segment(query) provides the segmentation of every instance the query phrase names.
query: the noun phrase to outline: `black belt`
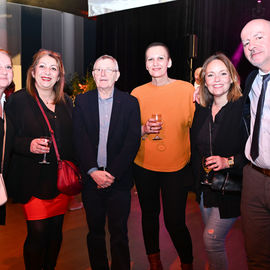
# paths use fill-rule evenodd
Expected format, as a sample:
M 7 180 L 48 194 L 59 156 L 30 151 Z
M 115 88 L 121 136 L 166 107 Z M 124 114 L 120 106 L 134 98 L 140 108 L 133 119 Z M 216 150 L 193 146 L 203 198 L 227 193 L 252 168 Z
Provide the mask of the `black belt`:
M 261 168 L 257 166 L 252 163 L 250 163 L 251 167 L 261 173 L 265 175 L 270 177 L 270 169 Z
M 98 170 L 105 171 L 106 171 L 106 167 L 98 167 Z

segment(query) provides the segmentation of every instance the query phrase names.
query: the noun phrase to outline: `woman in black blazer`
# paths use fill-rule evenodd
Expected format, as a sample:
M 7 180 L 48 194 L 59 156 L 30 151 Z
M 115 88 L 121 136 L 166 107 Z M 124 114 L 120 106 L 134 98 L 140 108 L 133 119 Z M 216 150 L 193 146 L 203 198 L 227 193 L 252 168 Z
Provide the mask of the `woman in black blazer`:
M 2 156 L 3 146 L 4 124 L 3 115 L 4 109 L 4 105 L 6 98 L 4 91 L 10 86 L 13 80 L 13 74 L 12 61 L 10 56 L 8 52 L 0 48 L 0 162 L 1 164 Z M 7 170 L 10 152 L 12 144 L 13 138 L 13 131 L 12 126 L 8 119 L 6 119 L 6 138 L 5 149 L 4 160 L 3 175 L 5 180 L 7 176 Z M 4 225 L 6 216 L 6 208 L 5 204 L 0 206 L 0 225 Z
M 50 132 L 40 109 L 35 99 L 38 98 L 45 112 L 54 131 L 59 152 L 62 159 L 73 161 L 72 138 L 72 125 L 71 120 L 72 106 L 72 102 L 70 98 L 64 95 L 63 89 L 64 85 L 64 68 L 60 55 L 52 51 L 41 50 L 34 55 L 33 62 L 28 70 L 27 75 L 26 89 L 15 92 L 9 99 L 7 106 L 7 113 L 13 123 L 15 131 L 14 153 L 12 157 L 9 179 L 12 184 L 12 194 L 15 201 L 22 203 L 27 223 L 27 227 L 28 233 L 24 245 L 24 257 L 25 267 L 27 270 L 54 269 L 62 240 L 62 229 L 64 214 L 68 207 L 69 197 L 60 193 L 57 188 L 57 162 L 54 147 L 49 146 L 50 138 L 42 138 L 44 135 L 50 137 Z M 41 163 L 46 152 L 48 164 Z
M 208 58 L 204 64 L 201 73 L 200 96 L 200 105 L 197 104 L 191 131 L 192 159 L 192 165 L 196 183 L 195 188 L 197 195 L 197 199 L 200 203 L 201 211 L 205 225 L 204 234 L 204 240 L 211 270 L 227 270 L 227 260 L 225 248 L 225 238 L 231 227 L 240 214 L 240 193 L 214 191 L 206 182 L 206 173 L 204 172 L 202 164 L 210 170 L 209 183 L 211 178 L 211 173 L 219 171 L 222 172 L 233 172 L 241 176 L 242 174 L 242 169 L 246 162 L 244 154 L 245 143 L 248 135 L 245 126 L 243 118 L 243 98 L 241 92 L 238 74 L 230 60 L 223 54 L 219 53 Z

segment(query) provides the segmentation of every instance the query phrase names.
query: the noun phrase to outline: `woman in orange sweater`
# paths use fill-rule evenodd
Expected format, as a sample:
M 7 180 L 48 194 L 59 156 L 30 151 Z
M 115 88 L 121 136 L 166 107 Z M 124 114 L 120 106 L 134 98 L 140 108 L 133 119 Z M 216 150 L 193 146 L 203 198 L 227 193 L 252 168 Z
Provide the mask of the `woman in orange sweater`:
M 146 59 L 146 68 L 151 76 L 152 81 L 133 90 L 132 93 L 139 101 L 141 112 L 142 136 L 141 145 L 135 160 L 134 171 L 134 176 L 141 208 L 142 212 L 142 224 L 144 240 L 151 270 L 162 270 L 163 268 L 160 260 L 159 245 L 159 225 L 160 203 L 160 193 L 161 191 L 165 225 L 168 231 L 180 258 L 183 270 L 191 270 L 193 262 L 191 237 L 185 223 L 185 212 L 188 189 L 191 183 L 188 177 L 188 165 L 190 158 L 190 146 L 189 131 L 192 123 L 194 111 L 194 105 L 192 101 L 194 89 L 190 83 L 169 78 L 166 70 L 171 67 L 172 63 L 167 46 L 161 43 L 152 43 L 147 47 L 145 55 Z

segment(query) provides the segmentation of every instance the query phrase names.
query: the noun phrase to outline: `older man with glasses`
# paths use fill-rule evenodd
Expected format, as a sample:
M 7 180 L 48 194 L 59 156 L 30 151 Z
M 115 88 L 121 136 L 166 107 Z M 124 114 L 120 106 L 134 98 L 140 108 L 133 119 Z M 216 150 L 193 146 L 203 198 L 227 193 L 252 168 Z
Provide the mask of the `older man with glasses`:
M 140 141 L 140 112 L 138 102 L 136 98 L 120 91 L 114 86 L 120 75 L 117 62 L 112 56 L 104 55 L 97 59 L 94 65 L 93 72 L 93 76 L 96 83 L 97 89 L 78 96 L 75 101 L 75 106 L 73 116 L 74 138 L 74 144 L 81 170 L 83 174 L 83 185 L 82 198 L 84 205 L 89 231 L 87 238 L 89 257 L 92 270 L 126 270 L 130 269 L 130 259 L 127 230 L 127 222 L 130 210 L 130 190 L 132 186 L 131 165 L 135 157 L 139 147 Z M 111 268 L 108 263 L 105 239 L 105 222 L 107 216 L 108 222 L 108 228 L 110 233 L 111 263 Z

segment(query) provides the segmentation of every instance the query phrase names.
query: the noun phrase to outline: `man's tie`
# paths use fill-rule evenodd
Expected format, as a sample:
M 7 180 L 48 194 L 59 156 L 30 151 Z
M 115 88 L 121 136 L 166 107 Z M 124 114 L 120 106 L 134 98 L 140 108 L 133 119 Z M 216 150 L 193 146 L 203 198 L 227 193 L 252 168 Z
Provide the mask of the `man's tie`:
M 252 140 L 250 153 L 252 160 L 254 160 L 254 162 L 259 155 L 259 137 L 261 122 L 261 117 L 263 110 L 264 103 L 266 90 L 267 88 L 267 84 L 270 79 L 270 74 L 265 74 L 267 75 L 263 75 L 263 80 L 261 92 L 258 102 L 256 114 L 255 122 L 253 130 L 253 133 Z

